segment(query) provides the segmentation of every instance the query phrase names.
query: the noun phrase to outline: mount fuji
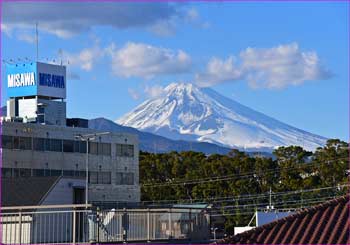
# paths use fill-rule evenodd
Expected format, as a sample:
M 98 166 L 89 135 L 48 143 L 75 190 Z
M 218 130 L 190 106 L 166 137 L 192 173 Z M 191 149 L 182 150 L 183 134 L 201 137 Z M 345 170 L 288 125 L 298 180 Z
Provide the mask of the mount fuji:
M 201 88 L 189 83 L 172 83 L 165 88 L 164 92 L 161 96 L 147 100 L 133 110 L 116 121 L 118 124 L 135 128 L 139 130 L 152 133 L 176 140 L 183 140 L 213 143 L 225 147 L 243 149 L 249 151 L 271 151 L 280 146 L 299 145 L 308 150 L 314 151 L 318 147 L 323 146 L 326 142 L 327 138 L 307 132 L 284 123 L 247 107 L 235 101 L 221 95 L 215 91 L 209 88 Z

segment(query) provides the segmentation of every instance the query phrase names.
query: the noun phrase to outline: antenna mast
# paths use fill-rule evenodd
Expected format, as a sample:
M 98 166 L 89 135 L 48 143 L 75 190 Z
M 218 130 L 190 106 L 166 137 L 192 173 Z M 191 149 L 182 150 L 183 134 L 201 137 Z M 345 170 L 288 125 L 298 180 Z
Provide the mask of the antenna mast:
M 39 49 L 38 51 L 39 47 L 38 32 L 38 24 L 36 21 L 36 61 L 38 61 L 39 57 L 38 58 L 39 54 Z

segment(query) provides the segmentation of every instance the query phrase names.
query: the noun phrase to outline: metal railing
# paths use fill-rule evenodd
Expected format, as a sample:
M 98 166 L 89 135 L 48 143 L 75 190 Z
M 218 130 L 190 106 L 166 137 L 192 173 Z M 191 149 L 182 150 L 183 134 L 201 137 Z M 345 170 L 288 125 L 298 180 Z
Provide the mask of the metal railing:
M 209 216 L 204 210 L 180 209 L 123 209 L 99 210 L 89 205 L 55 205 L 53 206 L 3 207 L 0 215 L 1 233 L 1 244 L 47 244 L 51 243 L 60 244 L 67 243 L 71 244 L 84 243 L 109 243 L 147 241 L 170 240 L 184 240 L 203 241 L 209 239 Z

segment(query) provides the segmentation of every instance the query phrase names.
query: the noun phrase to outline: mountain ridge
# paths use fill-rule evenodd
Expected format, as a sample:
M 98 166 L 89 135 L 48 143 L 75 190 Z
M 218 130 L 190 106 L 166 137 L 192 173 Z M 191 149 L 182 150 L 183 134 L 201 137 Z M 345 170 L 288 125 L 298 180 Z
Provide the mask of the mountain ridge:
M 177 140 L 185 140 L 214 143 L 228 148 L 255 149 L 270 149 L 269 152 L 280 146 L 297 145 L 303 146 L 306 150 L 313 150 L 325 144 L 327 138 L 291 126 L 221 95 L 217 92 L 209 88 L 199 88 L 192 84 L 188 83 L 172 83 L 165 88 L 162 96 L 146 100 L 134 109 L 115 121 L 120 125 L 133 127 L 145 132 L 149 132 L 169 138 Z

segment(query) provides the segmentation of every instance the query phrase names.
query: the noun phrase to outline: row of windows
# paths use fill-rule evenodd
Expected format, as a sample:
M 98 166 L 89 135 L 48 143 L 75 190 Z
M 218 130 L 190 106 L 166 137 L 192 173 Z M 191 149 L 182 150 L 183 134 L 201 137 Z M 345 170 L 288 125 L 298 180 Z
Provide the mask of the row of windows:
M 86 171 L 68 170 L 42 169 L 17 168 L 2 168 L 2 177 L 5 178 L 28 177 L 58 176 L 73 177 L 86 177 Z M 89 171 L 89 184 L 111 184 L 111 172 L 101 171 Z M 116 185 L 134 185 L 134 173 L 128 173 L 116 172 Z
M 6 149 L 14 149 L 27 150 L 44 151 L 65 152 L 86 153 L 86 142 L 82 141 L 66 140 L 43 138 L 37 138 L 14 136 L 2 135 L 2 147 Z M 111 143 L 105 143 L 89 142 L 89 153 L 97 155 L 111 155 Z M 134 146 L 126 144 L 116 144 L 116 156 L 134 157 Z
M 2 168 L 2 177 L 4 178 L 19 177 L 34 177 L 55 176 L 76 177 L 83 177 L 87 176 L 85 171 L 65 170 L 45 169 L 40 169 L 20 168 Z

